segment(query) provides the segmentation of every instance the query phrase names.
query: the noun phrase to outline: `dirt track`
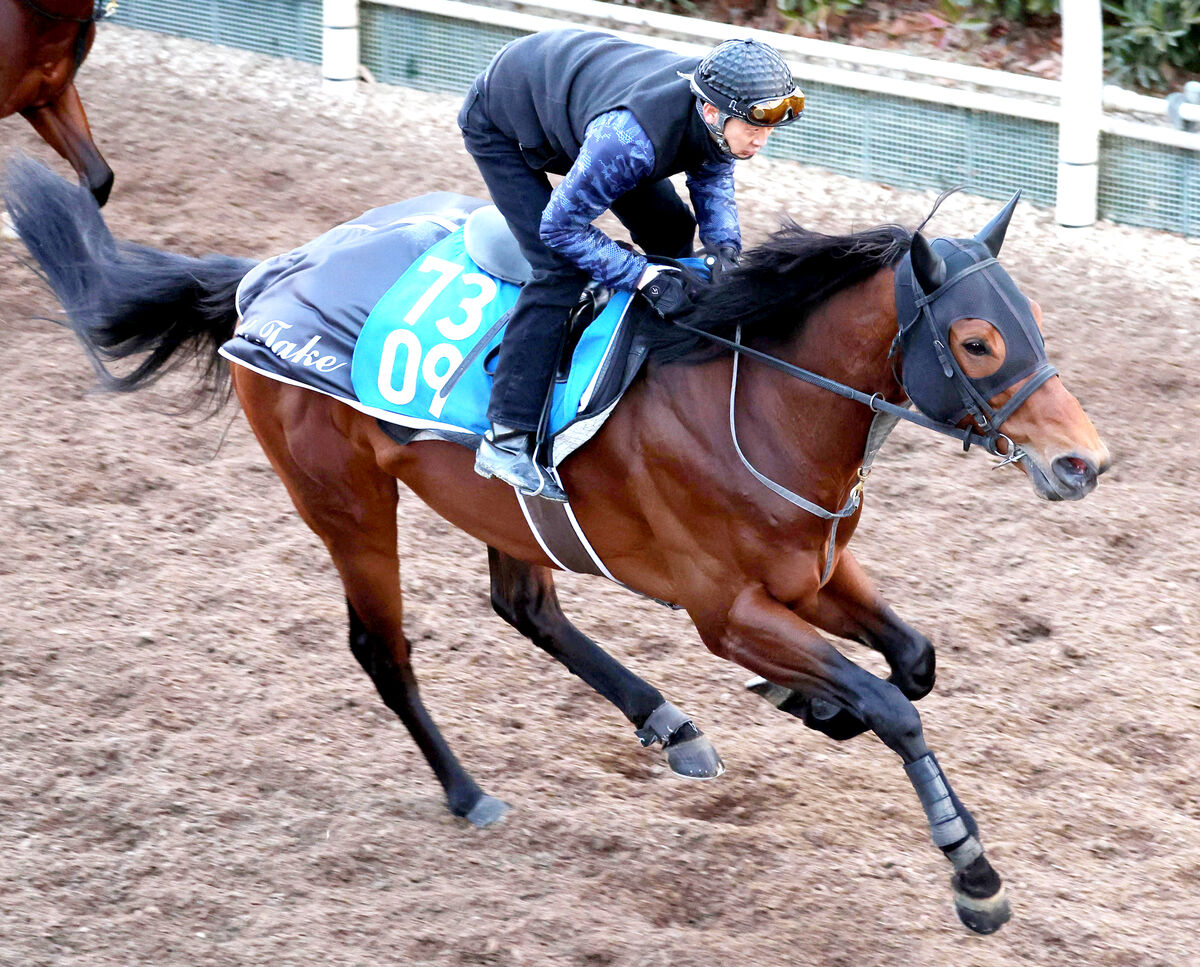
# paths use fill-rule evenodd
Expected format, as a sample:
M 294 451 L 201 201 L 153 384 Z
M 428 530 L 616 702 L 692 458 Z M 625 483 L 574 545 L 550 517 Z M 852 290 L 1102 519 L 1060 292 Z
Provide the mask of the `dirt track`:
M 7 416 L 0 429 L 0 949 L 0 965 L 519 965 L 669 967 L 932 967 L 1196 965 L 1200 924 L 1200 619 L 1200 519 L 1195 504 L 1200 383 L 1200 246 L 1174 237 L 1108 226 L 1061 241 L 1047 213 L 1022 207 L 1009 233 L 1004 264 L 1046 311 L 1049 351 L 1105 436 L 1117 463 L 1090 499 L 1072 506 L 1039 502 L 1024 479 L 917 430 L 898 429 L 873 476 L 856 550 L 901 612 L 939 645 L 939 689 L 921 705 L 929 740 L 976 817 L 1014 903 L 1014 921 L 993 938 L 970 937 L 952 914 L 947 876 L 898 761 L 870 737 L 835 746 L 740 689 L 745 673 L 706 654 L 686 619 L 592 579 L 562 578 L 561 597 L 576 622 L 695 716 L 730 766 L 720 781 L 690 785 L 672 777 L 617 713 L 490 614 L 484 550 L 410 500 L 402 501 L 407 610 L 425 697 L 451 743 L 487 790 L 517 807 L 500 826 L 479 832 L 452 818 L 414 744 L 380 703 L 345 646 L 343 603 L 335 574 L 234 411 L 197 426 L 163 412 L 188 384 L 181 375 L 138 397 L 87 395 L 93 376 L 69 336 L 43 321 L 53 303 L 10 243 L 0 243 L 0 379 Z M 116 234 L 173 250 L 266 257 L 373 206 L 432 189 L 482 190 L 453 128 L 454 99 L 377 89 L 351 109 L 322 98 L 314 68 L 108 27 L 80 78 L 84 101 L 118 183 L 106 213 Z M 810 226 L 839 231 L 884 221 L 919 222 L 932 199 L 759 160 L 744 168 L 742 218 L 753 240 L 785 209 Z M 962 196 L 946 205 L 934 227 L 953 236 L 975 231 L 997 206 Z M 3 148 L 51 158 L 21 120 L 0 121 Z

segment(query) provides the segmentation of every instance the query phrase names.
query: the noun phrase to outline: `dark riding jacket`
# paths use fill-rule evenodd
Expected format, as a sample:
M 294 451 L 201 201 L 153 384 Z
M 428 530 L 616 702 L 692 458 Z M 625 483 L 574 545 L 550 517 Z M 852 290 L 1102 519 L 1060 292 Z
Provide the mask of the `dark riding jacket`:
M 566 176 L 543 214 L 541 240 L 601 281 L 619 288 L 634 288 L 646 261 L 622 249 L 589 224 L 617 198 L 641 183 L 657 181 L 685 171 L 701 237 L 705 245 L 741 247 L 733 194 L 733 160 L 721 151 L 701 119 L 687 77 L 697 66 L 699 58 L 685 57 L 599 33 L 569 29 L 533 34 L 506 45 L 477 83 L 488 122 L 517 145 L 530 167 Z

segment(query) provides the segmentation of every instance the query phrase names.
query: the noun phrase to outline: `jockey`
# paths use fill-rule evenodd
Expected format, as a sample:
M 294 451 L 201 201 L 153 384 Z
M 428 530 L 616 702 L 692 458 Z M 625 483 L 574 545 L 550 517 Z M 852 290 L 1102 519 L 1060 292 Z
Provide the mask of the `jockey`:
M 500 350 L 488 414 L 491 426 L 480 444 L 474 469 L 485 477 L 496 476 L 528 494 L 563 501 L 567 494 L 536 461 L 537 432 L 571 310 L 590 279 L 617 290 L 640 290 L 664 316 L 687 305 L 686 278 L 676 270 L 651 264 L 643 256 L 626 250 L 590 223 L 610 209 L 646 254 L 676 258 L 692 255 L 695 232 L 722 269 L 736 261 L 742 245 L 734 198 L 733 161 L 755 156 L 775 127 L 799 119 L 805 99 L 777 51 L 753 39 L 721 42 L 702 59 L 678 55 L 597 32 L 564 28 L 530 35 L 507 44 L 470 88 L 458 118 L 467 148 L 533 271 L 514 306 Z M 684 171 L 694 216 L 667 179 Z M 564 176 L 552 189 L 547 173 Z

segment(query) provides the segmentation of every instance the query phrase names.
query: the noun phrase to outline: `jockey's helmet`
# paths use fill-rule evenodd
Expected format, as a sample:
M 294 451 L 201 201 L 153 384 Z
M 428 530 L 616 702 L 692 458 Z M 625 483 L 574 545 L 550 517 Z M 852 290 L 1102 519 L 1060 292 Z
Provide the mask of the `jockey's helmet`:
M 705 56 L 689 78 L 692 91 L 697 97 L 697 108 L 703 116 L 703 103 L 712 104 L 719 111 L 716 123 L 704 122 L 723 149 L 727 147 L 723 135 L 725 123 L 731 116 L 755 126 L 772 127 L 790 123 L 801 118 L 805 101 L 804 93 L 796 86 L 790 70 L 778 52 L 766 44 L 750 39 L 736 39 L 720 43 Z

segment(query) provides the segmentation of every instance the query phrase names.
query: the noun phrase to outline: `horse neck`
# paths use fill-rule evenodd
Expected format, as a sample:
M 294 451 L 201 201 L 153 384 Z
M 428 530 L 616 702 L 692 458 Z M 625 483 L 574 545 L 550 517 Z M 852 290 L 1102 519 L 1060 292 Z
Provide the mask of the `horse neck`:
M 893 400 L 903 399 L 904 393 L 895 375 L 889 353 L 898 328 L 894 294 L 894 272 L 886 269 L 834 296 L 812 312 L 806 323 L 787 345 L 786 358 L 798 365 L 868 393 L 880 393 Z
M 866 406 L 767 367 L 745 362 L 740 364 L 738 400 L 739 436 L 746 453 L 765 472 L 784 482 L 802 467 L 809 489 L 818 491 L 825 500 L 838 502 L 853 484 L 861 463 L 873 414 Z M 834 296 L 812 312 L 795 336 L 773 351 L 779 358 L 868 394 L 880 394 L 893 402 L 904 398 L 888 357 L 897 326 L 891 270 L 884 270 Z

